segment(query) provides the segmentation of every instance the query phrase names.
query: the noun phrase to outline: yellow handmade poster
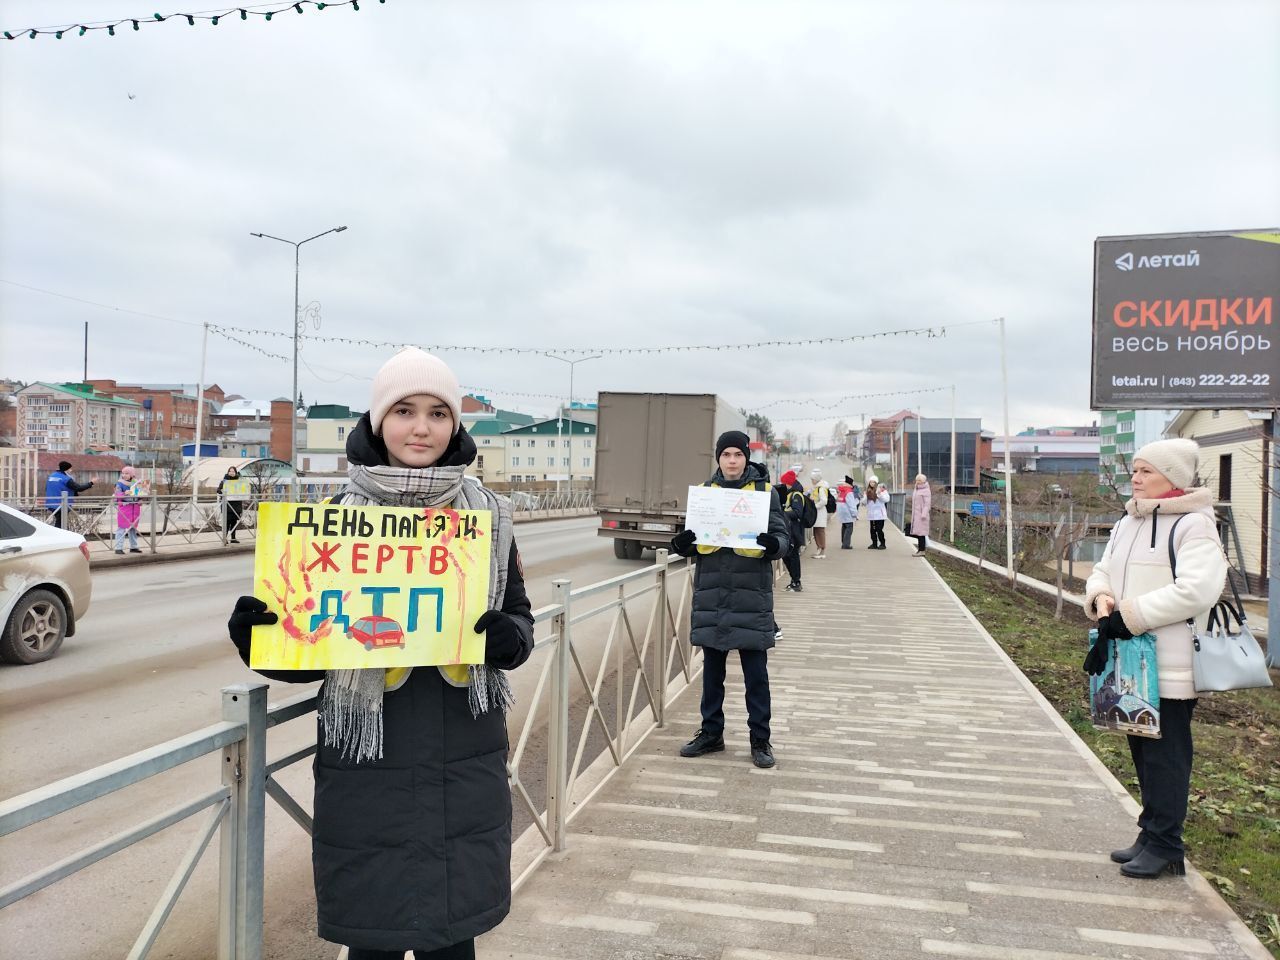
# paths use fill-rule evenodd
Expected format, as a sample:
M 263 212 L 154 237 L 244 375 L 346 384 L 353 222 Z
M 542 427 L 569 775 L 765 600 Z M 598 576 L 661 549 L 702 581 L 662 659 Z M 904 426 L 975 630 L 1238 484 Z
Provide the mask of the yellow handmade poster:
M 491 547 L 491 513 L 487 511 L 319 504 L 261 503 L 259 507 L 253 593 L 280 617 L 277 625 L 253 627 L 251 666 L 262 669 L 334 669 L 482 663 L 486 637 L 473 631 L 475 622 L 487 608 Z

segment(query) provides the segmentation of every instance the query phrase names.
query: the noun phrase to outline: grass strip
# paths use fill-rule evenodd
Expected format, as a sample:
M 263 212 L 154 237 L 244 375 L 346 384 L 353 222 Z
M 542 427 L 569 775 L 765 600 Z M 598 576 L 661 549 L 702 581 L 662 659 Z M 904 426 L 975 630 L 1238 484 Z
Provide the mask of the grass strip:
M 1280 956 L 1280 671 L 1271 671 L 1277 687 L 1201 696 L 1193 724 L 1195 752 L 1189 811 L 1184 834 L 1190 858 L 1276 958 Z M 1082 663 L 1090 624 L 1078 607 L 1065 609 L 1062 621 L 1053 619 L 1053 599 L 1024 588 L 1015 591 L 1000 577 L 935 553 L 928 560 L 1025 674 L 1136 799 L 1139 791 L 1125 737 L 1095 730 L 1090 723 Z

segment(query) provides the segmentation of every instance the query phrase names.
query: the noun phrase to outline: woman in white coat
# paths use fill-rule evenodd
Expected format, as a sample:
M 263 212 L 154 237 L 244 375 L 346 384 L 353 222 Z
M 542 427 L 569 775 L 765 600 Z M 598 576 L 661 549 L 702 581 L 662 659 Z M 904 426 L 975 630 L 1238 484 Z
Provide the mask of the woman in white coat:
M 886 549 L 884 533 L 884 524 L 887 517 L 887 508 L 890 498 L 889 491 L 881 486 L 876 476 L 872 475 L 867 480 L 866 489 L 862 501 L 866 506 L 866 515 L 869 522 L 871 537 L 871 543 L 868 549 Z
M 1213 497 L 1208 489 L 1194 487 L 1200 449 L 1192 440 L 1174 439 L 1153 442 L 1138 450 L 1133 459 L 1133 497 L 1126 505 L 1126 514 L 1116 525 L 1103 555 L 1087 581 L 1085 612 L 1098 622 L 1100 641 L 1109 638 L 1123 641 L 1145 632 L 1155 634 L 1160 707 L 1161 738 L 1128 737 L 1141 792 L 1142 811 L 1138 820 L 1139 836 L 1131 847 L 1110 854 L 1126 876 L 1148 879 L 1185 872 L 1182 832 L 1187 809 L 1193 751 L 1191 721 L 1197 697 L 1193 673 L 1193 637 L 1189 617 L 1203 630 L 1209 612 L 1223 590 L 1227 566 L 1213 511 Z M 1171 536 L 1177 574 L 1175 579 L 1169 563 Z

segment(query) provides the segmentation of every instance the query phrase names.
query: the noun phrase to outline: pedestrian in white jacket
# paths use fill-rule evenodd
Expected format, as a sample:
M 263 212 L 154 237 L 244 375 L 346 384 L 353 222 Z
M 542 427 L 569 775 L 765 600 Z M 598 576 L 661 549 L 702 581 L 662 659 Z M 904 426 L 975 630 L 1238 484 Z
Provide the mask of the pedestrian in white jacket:
M 812 531 L 815 547 L 814 559 L 825 559 L 826 539 L 827 527 L 830 517 L 827 507 L 831 492 L 830 484 L 823 477 L 820 469 L 814 468 L 811 472 L 811 488 L 807 495 L 814 501 L 816 507 L 817 519 Z
M 836 517 L 841 525 L 841 549 L 847 550 L 852 549 L 851 540 L 854 525 L 857 520 L 860 503 L 852 478 L 845 475 L 843 482 L 838 486 L 836 495 L 837 505 Z
M 872 474 L 867 480 L 865 492 L 862 501 L 865 506 L 871 534 L 871 543 L 868 549 L 886 549 L 884 534 L 884 525 L 887 518 L 887 505 L 890 499 L 889 491 L 881 486 L 877 477 Z
M 1100 642 L 1108 638 L 1123 641 L 1143 633 L 1155 634 L 1160 708 L 1161 739 L 1128 736 L 1141 792 L 1140 835 L 1131 847 L 1110 854 L 1126 876 L 1151 879 L 1168 872 L 1178 876 L 1185 872 L 1182 832 L 1187 809 L 1192 761 L 1191 721 L 1197 697 L 1193 674 L 1193 637 L 1189 617 L 1202 629 L 1224 586 L 1227 567 L 1208 489 L 1195 487 L 1199 449 L 1193 440 L 1173 439 L 1153 442 L 1138 450 L 1133 459 L 1133 498 L 1125 504 L 1126 514 L 1115 526 L 1103 555 L 1088 578 L 1084 605 L 1087 616 L 1098 621 Z M 1169 563 L 1171 531 L 1176 567 L 1176 580 Z

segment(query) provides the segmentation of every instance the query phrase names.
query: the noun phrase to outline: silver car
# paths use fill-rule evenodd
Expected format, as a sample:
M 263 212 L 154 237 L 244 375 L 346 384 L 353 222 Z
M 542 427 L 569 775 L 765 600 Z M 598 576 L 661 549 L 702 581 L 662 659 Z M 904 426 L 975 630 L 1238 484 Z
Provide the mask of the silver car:
M 0 638 L 0 660 L 17 664 L 30 664 L 47 660 L 57 652 L 65 637 L 75 634 L 76 625 L 89 609 L 91 594 L 88 546 L 81 535 L 50 526 L 0 502 L 0 622 L 4 625 Z

